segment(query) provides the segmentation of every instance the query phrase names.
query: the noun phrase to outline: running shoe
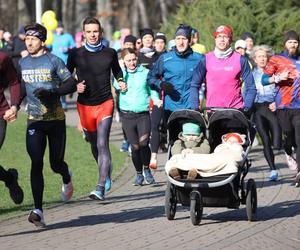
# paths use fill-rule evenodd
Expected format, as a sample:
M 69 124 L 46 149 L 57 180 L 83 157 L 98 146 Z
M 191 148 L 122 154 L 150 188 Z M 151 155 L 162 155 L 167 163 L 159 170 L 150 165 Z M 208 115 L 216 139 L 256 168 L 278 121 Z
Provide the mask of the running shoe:
M 24 196 L 23 190 L 21 188 L 18 183 L 18 173 L 16 169 L 12 168 L 10 169 L 8 169 L 7 172 L 11 175 L 13 179 L 12 180 L 9 184 L 6 184 L 6 185 L 9 190 L 10 196 L 14 203 L 16 204 L 20 204 L 23 202 Z
M 33 209 L 35 210 L 31 210 L 28 216 L 28 221 L 38 227 L 45 227 L 46 225 L 45 223 L 43 214 L 41 210 L 39 209 Z
M 144 175 L 146 184 L 152 184 L 156 181 L 155 180 L 151 172 L 150 168 L 144 168 Z
M 129 145 L 128 141 L 124 140 L 122 143 L 120 150 L 120 152 L 128 152 L 129 146 Z
M 105 186 L 105 190 L 106 192 L 110 190 L 112 186 L 112 181 L 110 177 L 108 175 L 106 178 Z
M 295 178 L 295 187 L 300 187 L 300 172 L 298 172 Z
M 278 173 L 278 171 L 276 170 L 271 170 L 271 172 L 269 178 L 270 181 L 277 181 L 279 176 Z
M 289 155 L 285 153 L 286 157 L 287 164 L 290 170 L 295 171 L 297 170 L 297 163 L 295 159 L 292 155 Z
M 137 174 L 137 176 L 136 177 L 133 185 L 136 186 L 142 186 L 143 185 L 144 177 L 142 174 Z
M 62 186 L 61 195 L 62 201 L 66 202 L 70 200 L 73 194 L 74 188 L 71 180 L 68 184 L 63 184 Z M 70 177 L 72 181 L 72 173 L 73 172 L 69 171 Z
M 105 190 L 104 190 L 105 188 L 101 186 L 97 186 L 96 190 L 94 190 L 90 193 L 89 197 L 92 199 L 97 200 L 105 200 Z

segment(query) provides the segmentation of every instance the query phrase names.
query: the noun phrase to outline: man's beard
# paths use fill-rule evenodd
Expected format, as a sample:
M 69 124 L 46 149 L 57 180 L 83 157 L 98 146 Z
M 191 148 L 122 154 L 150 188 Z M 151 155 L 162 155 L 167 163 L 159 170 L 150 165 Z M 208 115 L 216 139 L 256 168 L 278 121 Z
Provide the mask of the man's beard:
M 294 48 L 287 50 L 289 56 L 296 56 L 298 53 L 298 49 Z

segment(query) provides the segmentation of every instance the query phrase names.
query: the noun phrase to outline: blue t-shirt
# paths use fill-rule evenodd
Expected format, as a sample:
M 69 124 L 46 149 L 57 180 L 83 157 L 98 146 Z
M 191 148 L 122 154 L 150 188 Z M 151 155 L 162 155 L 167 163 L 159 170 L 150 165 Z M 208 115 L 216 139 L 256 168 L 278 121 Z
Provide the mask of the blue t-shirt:
M 54 39 L 52 45 L 52 49 L 51 53 L 52 53 L 57 56 L 63 60 L 66 65 L 67 61 L 68 55 L 69 54 L 69 50 L 76 47 L 75 41 L 74 40 L 71 34 L 67 33 L 64 33 L 60 35 L 57 35 L 55 32 L 54 34 Z
M 54 55 L 50 53 L 45 53 L 44 55 L 37 57 L 28 56 L 21 59 L 19 63 L 21 68 L 22 80 L 25 84 L 26 89 L 28 106 L 27 111 L 28 115 L 28 119 L 35 120 L 63 120 L 65 117 L 63 109 L 62 109 L 59 96 L 53 96 L 52 100 L 45 103 L 40 101 L 40 99 L 36 98 L 33 93 L 35 89 L 42 87 L 48 89 L 57 88 L 60 84 L 72 76 L 61 59 Z

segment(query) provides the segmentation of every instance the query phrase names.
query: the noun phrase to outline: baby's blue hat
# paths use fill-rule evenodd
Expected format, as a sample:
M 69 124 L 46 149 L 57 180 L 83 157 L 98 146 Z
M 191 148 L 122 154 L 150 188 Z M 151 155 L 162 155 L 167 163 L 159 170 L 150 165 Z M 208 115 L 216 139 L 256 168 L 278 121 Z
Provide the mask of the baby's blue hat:
M 199 125 L 195 123 L 189 122 L 184 124 L 183 123 L 182 130 L 182 134 L 185 135 L 195 135 L 199 136 L 201 132 L 201 129 Z

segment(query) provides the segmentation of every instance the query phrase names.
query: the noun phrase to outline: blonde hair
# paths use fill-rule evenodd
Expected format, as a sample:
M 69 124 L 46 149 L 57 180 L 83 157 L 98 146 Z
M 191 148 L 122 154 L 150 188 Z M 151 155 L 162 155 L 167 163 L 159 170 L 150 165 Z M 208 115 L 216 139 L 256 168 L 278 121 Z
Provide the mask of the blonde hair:
M 262 51 L 261 50 L 266 52 L 268 60 L 271 56 L 275 55 L 274 54 L 274 51 L 267 45 L 256 45 L 258 46 L 254 46 L 251 52 L 250 57 L 250 58 L 254 60 L 255 56 L 258 51 Z

